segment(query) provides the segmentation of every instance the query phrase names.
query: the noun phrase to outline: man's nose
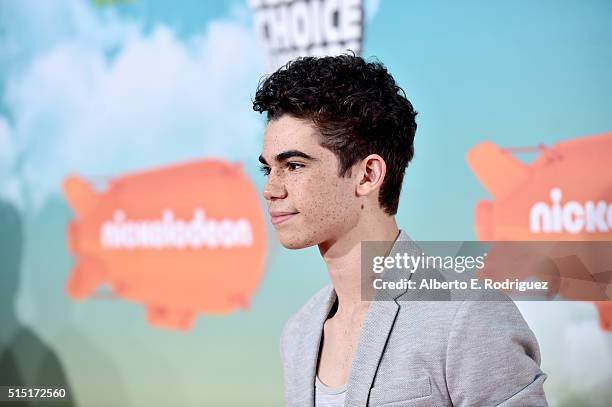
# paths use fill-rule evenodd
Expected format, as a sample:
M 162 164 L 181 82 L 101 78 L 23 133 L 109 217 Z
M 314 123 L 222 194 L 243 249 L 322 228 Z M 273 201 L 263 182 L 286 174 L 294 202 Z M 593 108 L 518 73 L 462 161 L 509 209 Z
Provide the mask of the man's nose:
M 265 185 L 264 184 L 264 189 L 263 193 L 266 200 L 282 199 L 287 196 L 287 192 L 283 185 L 278 178 L 270 174 L 268 179 Z

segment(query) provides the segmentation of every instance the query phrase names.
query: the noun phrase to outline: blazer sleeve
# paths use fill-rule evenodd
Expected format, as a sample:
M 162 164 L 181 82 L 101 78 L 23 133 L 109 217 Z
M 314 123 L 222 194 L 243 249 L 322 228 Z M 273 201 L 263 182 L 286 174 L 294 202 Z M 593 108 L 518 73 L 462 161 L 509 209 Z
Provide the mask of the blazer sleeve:
M 464 301 L 457 311 L 449 333 L 446 360 L 446 379 L 448 389 L 453 405 L 457 407 L 486 406 L 515 407 L 524 406 L 548 406 L 543 388 L 543 383 L 547 376 L 540 369 L 540 350 L 535 337 L 512 300 L 503 301 Z
M 292 358 L 290 356 L 295 338 L 295 322 L 296 316 L 294 315 L 286 322 L 282 330 L 280 340 L 280 354 L 283 377 L 283 394 L 286 406 L 290 406 L 295 405 L 294 399 L 295 399 L 293 392 L 294 392 L 295 385 L 293 382 L 293 378 L 292 371 L 296 369 L 292 362 Z

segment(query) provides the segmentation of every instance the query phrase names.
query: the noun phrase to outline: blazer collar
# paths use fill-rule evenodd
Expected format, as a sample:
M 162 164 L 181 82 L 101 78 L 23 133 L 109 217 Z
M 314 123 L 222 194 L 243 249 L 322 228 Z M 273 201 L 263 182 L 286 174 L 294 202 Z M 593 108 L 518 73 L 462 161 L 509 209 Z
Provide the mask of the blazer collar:
M 368 312 L 362 326 L 358 344 L 349 374 L 345 406 L 367 405 L 370 389 L 386 343 L 393 326 L 399 307 L 395 300 L 407 290 L 396 290 L 392 291 L 380 291 L 376 300 L 371 302 Z M 337 297 L 335 290 L 329 284 L 321 295 L 321 300 L 316 303 L 312 310 L 308 330 L 305 334 L 309 339 L 303 345 L 303 364 L 300 371 L 295 372 L 297 399 L 304 401 L 303 406 L 314 406 L 314 387 L 318 356 L 322 338 L 323 326 Z M 417 247 L 406 233 L 401 230 L 388 256 L 394 256 L 399 250 L 417 253 Z M 388 276 L 397 271 L 392 269 L 385 269 L 383 276 Z

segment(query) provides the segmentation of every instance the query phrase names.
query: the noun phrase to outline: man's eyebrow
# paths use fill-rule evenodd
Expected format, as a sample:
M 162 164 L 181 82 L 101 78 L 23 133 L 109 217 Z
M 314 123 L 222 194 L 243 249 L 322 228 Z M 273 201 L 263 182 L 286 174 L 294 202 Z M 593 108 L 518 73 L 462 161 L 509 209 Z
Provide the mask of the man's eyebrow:
M 298 157 L 313 161 L 317 161 L 315 158 L 301 151 L 297 150 L 288 150 L 280 153 L 274 157 L 275 161 L 280 162 L 285 161 L 289 159 L 294 157 Z M 263 164 L 268 165 L 268 164 L 264 157 L 260 154 L 259 161 Z

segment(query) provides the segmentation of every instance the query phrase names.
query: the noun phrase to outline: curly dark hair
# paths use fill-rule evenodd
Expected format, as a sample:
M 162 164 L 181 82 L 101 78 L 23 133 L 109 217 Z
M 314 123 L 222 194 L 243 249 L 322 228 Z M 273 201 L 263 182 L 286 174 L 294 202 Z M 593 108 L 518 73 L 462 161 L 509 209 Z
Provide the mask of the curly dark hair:
M 290 62 L 259 82 L 252 108 L 260 113 L 267 112 L 268 122 L 287 114 L 299 119 L 310 119 L 322 135 L 320 145 L 332 151 L 339 158 L 339 176 L 343 177 L 350 174 L 351 167 L 369 154 L 379 154 L 387 164 L 387 171 L 380 190 L 379 205 L 390 215 L 396 215 L 405 170 L 414 155 L 413 142 L 417 126 L 415 119 L 417 113 L 402 90 L 380 61 L 368 62 L 360 57 L 352 55 L 341 55 L 330 57 L 300 57 Z

